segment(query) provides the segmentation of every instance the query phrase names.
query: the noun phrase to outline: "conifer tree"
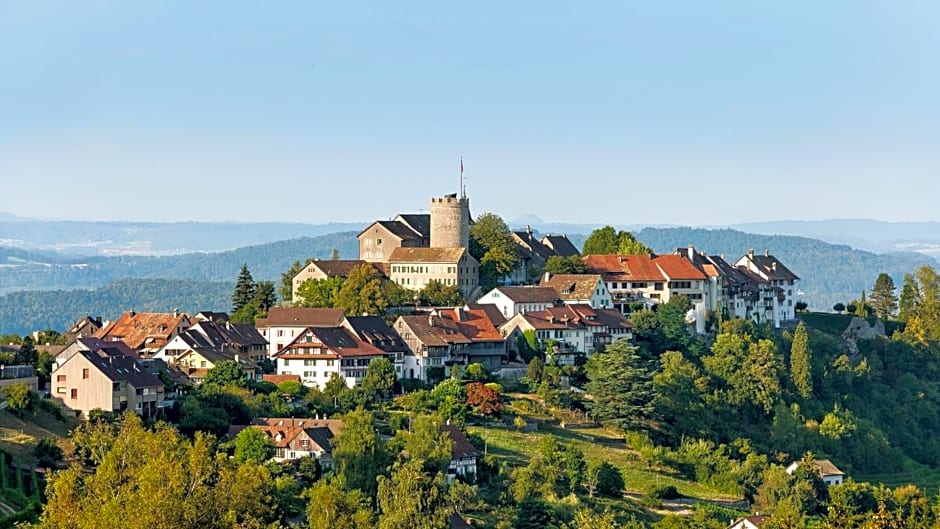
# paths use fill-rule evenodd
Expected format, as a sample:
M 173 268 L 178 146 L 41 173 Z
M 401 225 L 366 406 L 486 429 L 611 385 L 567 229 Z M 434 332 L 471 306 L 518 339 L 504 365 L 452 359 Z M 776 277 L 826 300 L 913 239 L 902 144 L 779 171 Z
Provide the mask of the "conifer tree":
M 255 294 L 255 283 L 249 270 L 246 263 L 242 265 L 232 296 L 232 313 L 237 312 L 252 300 Z
M 647 429 L 654 414 L 653 408 L 654 393 L 650 369 L 638 355 L 636 349 L 624 340 L 620 340 L 609 346 L 605 352 L 592 355 L 585 367 L 589 381 L 585 388 L 593 397 L 591 411 L 596 419 L 625 430 Z
M 800 322 L 795 330 L 791 346 L 790 363 L 790 373 L 792 381 L 798 393 L 804 398 L 809 398 L 812 394 L 813 390 L 811 368 L 811 355 L 808 344 L 808 335 L 804 323 Z
M 899 299 L 899 308 L 898 319 L 905 322 L 912 314 L 916 303 L 919 296 L 919 292 L 916 283 L 912 274 L 905 274 Z
M 877 277 L 871 293 L 871 303 L 877 316 L 883 319 L 893 318 L 898 307 L 898 299 L 894 282 L 891 276 L 885 273 L 880 273 Z

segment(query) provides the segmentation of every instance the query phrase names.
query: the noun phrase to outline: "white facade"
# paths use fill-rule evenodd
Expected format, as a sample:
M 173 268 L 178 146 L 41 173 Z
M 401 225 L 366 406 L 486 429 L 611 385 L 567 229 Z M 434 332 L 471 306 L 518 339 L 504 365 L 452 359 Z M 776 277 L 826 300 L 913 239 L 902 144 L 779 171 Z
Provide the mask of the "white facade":
M 539 311 L 554 306 L 554 301 L 517 301 L 513 298 L 512 293 L 514 289 L 503 289 L 499 287 L 493 289 L 480 298 L 476 303 L 481 304 L 491 304 L 496 305 L 504 316 L 508 318 L 516 314 L 521 313 Z M 539 288 L 537 287 L 518 287 L 521 288 Z

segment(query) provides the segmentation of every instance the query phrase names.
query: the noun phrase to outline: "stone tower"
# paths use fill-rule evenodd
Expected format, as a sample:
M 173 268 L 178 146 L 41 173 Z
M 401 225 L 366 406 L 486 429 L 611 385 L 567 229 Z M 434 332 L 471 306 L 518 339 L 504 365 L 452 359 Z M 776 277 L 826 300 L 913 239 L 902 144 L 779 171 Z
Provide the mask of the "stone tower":
M 430 236 L 430 248 L 469 248 L 469 226 L 470 222 L 469 199 L 465 196 L 458 197 L 456 193 L 439 198 L 432 196 L 430 207 L 430 219 L 431 223 Z

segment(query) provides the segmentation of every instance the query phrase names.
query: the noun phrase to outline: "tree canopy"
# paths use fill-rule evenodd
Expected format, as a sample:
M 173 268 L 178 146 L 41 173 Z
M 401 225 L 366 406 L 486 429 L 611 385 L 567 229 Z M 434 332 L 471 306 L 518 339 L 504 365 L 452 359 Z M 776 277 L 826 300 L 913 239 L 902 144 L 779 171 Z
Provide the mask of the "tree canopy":
M 650 250 L 630 232 L 622 230 L 618 231 L 610 225 L 595 230 L 588 236 L 583 245 L 582 252 L 583 255 L 611 254 L 634 255 L 646 254 Z
M 484 288 L 494 286 L 499 279 L 510 274 L 520 263 L 517 244 L 513 240 L 511 232 L 501 217 L 492 213 L 485 213 L 476 219 L 470 229 L 471 245 L 471 255 L 481 263 L 480 277 L 481 284 Z

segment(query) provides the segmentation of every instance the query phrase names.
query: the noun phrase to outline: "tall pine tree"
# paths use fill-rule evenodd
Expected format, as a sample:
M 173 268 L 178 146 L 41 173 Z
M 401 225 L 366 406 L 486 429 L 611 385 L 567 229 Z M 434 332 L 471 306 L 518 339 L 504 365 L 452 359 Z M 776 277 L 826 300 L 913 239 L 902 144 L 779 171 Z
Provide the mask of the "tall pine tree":
M 813 390 L 811 367 L 811 353 L 808 344 L 808 335 L 804 323 L 800 322 L 795 330 L 791 346 L 790 357 L 790 375 L 793 383 L 797 391 L 803 398 L 807 399 L 811 397 Z
M 249 270 L 247 264 L 243 264 L 238 277 L 232 297 L 232 313 L 237 312 L 252 300 L 255 294 L 255 283 Z
M 880 273 L 877 277 L 871 292 L 871 303 L 877 316 L 883 319 L 892 318 L 896 313 L 898 306 L 898 299 L 895 284 L 891 276 L 886 273 Z
M 605 352 L 592 355 L 586 366 L 586 372 L 589 380 L 585 389 L 594 397 L 590 407 L 594 417 L 600 421 L 625 430 L 640 430 L 647 429 L 654 415 L 654 394 L 651 371 L 646 362 L 638 356 L 636 349 L 624 340 L 619 340 L 608 347 Z

